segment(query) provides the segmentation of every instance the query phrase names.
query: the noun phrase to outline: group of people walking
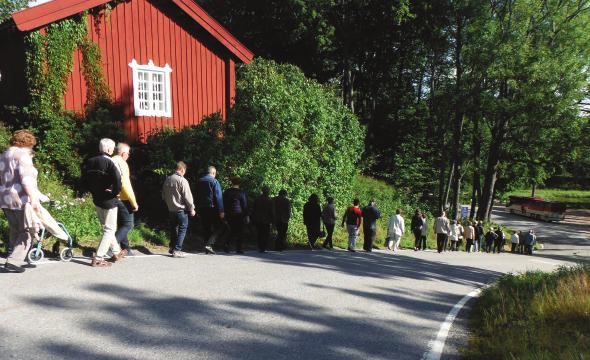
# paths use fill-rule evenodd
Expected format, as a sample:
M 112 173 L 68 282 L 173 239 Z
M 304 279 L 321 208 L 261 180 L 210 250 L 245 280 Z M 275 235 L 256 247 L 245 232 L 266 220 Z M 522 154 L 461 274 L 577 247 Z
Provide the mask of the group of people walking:
M 276 229 L 275 251 L 286 249 L 288 227 L 293 210 L 285 188 L 272 198 L 269 187 L 263 186 L 260 195 L 249 205 L 247 194 L 241 189 L 241 178 L 231 177 L 231 187 L 222 192 L 215 167 L 209 166 L 205 175 L 199 178 L 194 187 L 196 194 L 194 198 L 186 177 L 187 165 L 180 160 L 172 174 L 165 179 L 161 194 L 167 208 L 170 234 L 170 256 L 184 258 L 183 245 L 189 226 L 189 217 L 199 216 L 206 253 L 215 254 L 214 246 L 221 233 L 228 232 L 223 248 L 229 253 L 233 242 L 236 253 L 243 253 L 244 227 L 251 223 L 256 227 L 258 251 L 264 252 L 268 249 L 272 226 Z M 103 232 L 97 251 L 91 262 L 92 267 L 108 267 L 132 253 L 127 237 L 134 224 L 134 214 L 139 208 L 130 179 L 128 161 L 131 149 L 127 143 L 118 143 L 106 138 L 99 141 L 99 154 L 89 159 L 83 166 L 82 179 L 86 189 L 90 191 Z M 36 139 L 29 130 L 19 130 L 12 135 L 10 147 L 0 156 L 0 204 L 9 223 L 9 253 L 4 269 L 13 272 L 23 272 L 26 268 L 36 266 L 25 261 L 34 233 L 28 226 L 30 215 L 41 210 L 41 203 L 49 199 L 39 191 L 37 184 L 37 172 L 32 160 Z M 504 234 L 501 228 L 491 229 L 486 233 L 481 222 L 469 222 L 463 226 L 460 222 L 450 221 L 443 212 L 432 224 L 436 236 L 438 252 L 458 250 L 464 238 L 466 242 L 466 251 L 502 252 L 505 242 Z M 308 244 L 312 249 L 320 247 L 316 244 L 319 238 L 325 237 L 321 248 L 333 249 L 333 236 L 338 217 L 333 197 L 328 197 L 322 208 L 318 194 L 311 194 L 303 209 L 303 219 L 307 232 Z M 361 226 L 364 234 L 364 250 L 370 253 L 374 247 L 378 220 L 382 214 L 372 199 L 361 209 L 360 199 L 354 199 L 341 218 L 341 224 L 348 232 L 348 251 L 355 252 Z M 388 250 L 397 252 L 405 229 L 405 222 L 399 208 L 388 221 L 386 244 Z M 411 221 L 411 230 L 415 238 L 414 250 L 425 250 L 429 224 L 426 214 L 417 209 Z M 536 240 L 534 232 L 511 235 L 512 252 L 531 254 Z
M 464 227 L 460 221 L 450 220 L 446 217 L 444 210 L 434 223 L 434 231 L 436 235 L 437 243 L 437 251 L 440 253 L 444 251 L 458 251 L 464 239 L 465 241 L 465 252 L 476 252 L 499 253 L 503 252 L 506 244 L 506 238 L 504 232 L 500 226 L 495 227 L 490 227 L 486 233 L 482 221 L 467 221 Z M 512 251 L 514 254 L 516 248 L 522 249 L 520 253 L 532 255 L 532 250 L 536 242 L 536 237 L 532 229 L 525 235 L 520 231 L 520 236 L 515 233 L 511 235 Z M 414 218 L 418 220 L 419 214 L 418 209 Z

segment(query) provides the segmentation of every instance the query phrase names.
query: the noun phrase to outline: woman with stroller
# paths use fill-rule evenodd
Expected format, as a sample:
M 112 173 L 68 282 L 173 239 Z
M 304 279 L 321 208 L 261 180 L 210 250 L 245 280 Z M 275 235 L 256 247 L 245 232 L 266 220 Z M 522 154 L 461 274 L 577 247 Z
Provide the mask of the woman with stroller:
M 40 207 L 40 198 L 47 198 L 39 192 L 37 185 L 38 172 L 32 161 L 33 148 L 36 144 L 36 140 L 33 134 L 27 130 L 17 130 L 12 136 L 10 142 L 11 146 L 0 156 L 0 205 L 7 219 L 9 227 L 9 244 L 12 251 L 8 256 L 4 267 L 5 271 L 10 272 L 23 273 L 27 267 L 32 268 L 36 265 L 26 265 L 25 260 L 32 241 L 32 236 L 25 225 L 28 211 L 38 211 Z

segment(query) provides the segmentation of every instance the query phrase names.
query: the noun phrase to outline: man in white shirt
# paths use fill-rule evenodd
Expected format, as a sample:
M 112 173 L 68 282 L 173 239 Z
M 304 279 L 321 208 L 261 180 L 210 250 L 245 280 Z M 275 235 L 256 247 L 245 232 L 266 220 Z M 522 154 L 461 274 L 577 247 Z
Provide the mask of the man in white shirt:
M 514 232 L 511 236 L 511 252 L 514 253 L 515 253 L 517 248 L 519 244 L 519 236 L 517 232 Z
M 402 236 L 405 231 L 405 226 L 403 217 L 401 215 L 401 210 L 397 209 L 395 215 L 391 216 L 388 227 L 388 239 L 387 248 L 392 251 L 392 243 L 393 245 L 393 251 L 397 252 L 399 248 L 399 244 Z
M 440 254 L 445 249 L 445 245 L 448 240 L 448 235 L 450 231 L 450 224 L 445 212 L 443 210 L 440 216 L 435 220 L 434 225 L 434 230 L 437 236 L 437 249 Z

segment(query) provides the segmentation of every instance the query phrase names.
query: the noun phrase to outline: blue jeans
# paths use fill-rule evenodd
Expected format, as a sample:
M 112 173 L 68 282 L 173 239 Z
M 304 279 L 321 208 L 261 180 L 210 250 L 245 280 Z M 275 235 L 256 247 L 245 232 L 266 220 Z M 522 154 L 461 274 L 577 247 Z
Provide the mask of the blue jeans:
M 180 211 L 176 212 L 169 212 L 170 234 L 170 252 L 177 251 L 181 251 L 188 227 L 188 213 L 184 211 Z
M 127 201 L 117 201 L 117 229 L 115 233 L 115 237 L 121 246 L 122 249 L 130 249 L 127 235 L 130 230 L 134 227 L 134 215 L 129 202 Z

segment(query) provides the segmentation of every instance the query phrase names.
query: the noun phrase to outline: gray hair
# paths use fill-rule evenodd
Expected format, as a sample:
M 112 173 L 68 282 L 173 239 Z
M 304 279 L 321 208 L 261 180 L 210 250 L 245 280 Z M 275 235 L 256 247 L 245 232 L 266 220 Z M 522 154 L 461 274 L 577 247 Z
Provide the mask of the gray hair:
M 111 139 L 108 138 L 104 138 L 100 140 L 99 145 L 99 151 L 103 153 L 112 154 L 115 148 L 115 142 Z
M 123 143 L 121 142 L 117 144 L 116 149 L 117 154 L 122 155 L 120 154 L 127 152 L 128 154 L 130 150 L 130 146 L 126 143 Z
M 216 168 L 213 166 L 209 166 L 207 170 L 209 175 L 215 175 L 216 173 Z

